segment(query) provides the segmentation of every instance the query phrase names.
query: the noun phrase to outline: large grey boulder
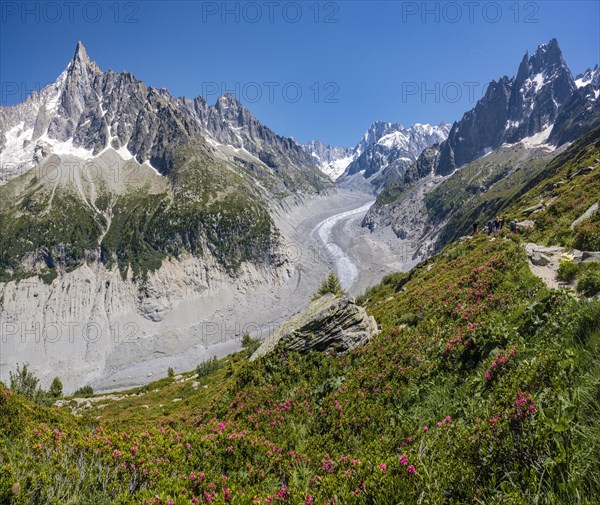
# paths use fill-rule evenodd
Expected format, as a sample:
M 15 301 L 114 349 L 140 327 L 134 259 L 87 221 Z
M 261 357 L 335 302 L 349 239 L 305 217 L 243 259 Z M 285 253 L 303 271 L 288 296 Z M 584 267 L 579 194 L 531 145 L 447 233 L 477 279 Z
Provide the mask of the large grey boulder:
M 571 231 L 572 230 L 580 223 L 584 220 L 590 217 L 598 210 L 599 206 L 598 202 L 596 202 L 590 207 L 578 218 L 573 221 L 570 227 Z
M 309 303 L 308 307 L 293 316 L 279 327 L 274 333 L 266 338 L 256 352 L 251 356 L 250 361 L 266 355 L 278 348 L 287 351 L 306 352 L 310 350 L 345 352 L 349 351 L 367 342 L 371 337 L 377 333 L 377 325 L 373 317 L 368 315 L 363 307 L 357 305 L 352 297 L 347 296 L 337 297 L 332 294 L 327 294 Z

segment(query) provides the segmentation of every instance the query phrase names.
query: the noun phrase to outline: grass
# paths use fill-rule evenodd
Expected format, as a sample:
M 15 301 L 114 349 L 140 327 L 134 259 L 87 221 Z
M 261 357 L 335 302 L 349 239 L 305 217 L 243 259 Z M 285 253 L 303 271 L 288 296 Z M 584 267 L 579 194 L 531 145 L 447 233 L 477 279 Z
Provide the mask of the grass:
M 526 236 L 531 241 L 548 245 L 560 245 L 587 250 L 595 250 L 598 245 L 596 231 L 598 227 L 598 215 L 582 223 L 573 231 L 570 225 L 595 203 L 600 200 L 600 127 L 577 140 L 566 150 L 549 163 L 541 173 L 528 184 L 529 191 L 511 205 L 509 211 L 513 215 L 523 215 L 521 211 L 541 202 L 545 203 L 545 207 L 530 218 L 535 220 L 535 227 L 528 231 Z M 597 167 L 589 173 L 573 176 L 582 168 L 591 166 Z
M 565 174 L 596 157 L 597 137 L 591 136 L 555 157 L 524 187 L 529 192 L 512 201 L 513 213 L 546 197 L 555 200 L 536 216 L 536 226 L 527 237 L 502 233 L 492 238 L 483 234 L 451 244 L 409 272 L 389 275 L 358 299 L 382 329 L 369 343 L 345 355 L 276 353 L 249 362 L 250 348 L 257 344 L 247 338 L 245 350 L 221 360 L 213 360 L 177 379 L 168 377 L 97 402 L 75 417 L 68 406 L 61 408 L 39 406 L 0 384 L 0 462 L 0 502 L 5 503 L 209 503 L 257 504 L 284 501 L 294 504 L 481 503 L 523 504 L 592 503 L 600 502 L 600 379 L 600 301 L 579 299 L 566 290 L 549 290 L 528 268 L 523 239 L 549 243 L 559 236 L 566 244 L 580 233 L 568 226 L 595 197 L 595 172 L 570 179 Z M 132 207 L 127 210 L 145 225 L 135 227 L 149 244 L 152 217 Z M 184 173 L 174 172 L 175 189 L 193 200 L 194 190 Z M 596 287 L 598 264 L 583 264 L 575 275 L 579 283 L 587 276 Z M 205 210 L 227 199 L 221 191 L 198 196 Z M 243 246 L 235 242 L 223 250 L 234 258 L 243 257 Z M 239 221 L 221 211 L 218 216 L 232 233 Z M 193 164 L 180 168 L 203 169 Z

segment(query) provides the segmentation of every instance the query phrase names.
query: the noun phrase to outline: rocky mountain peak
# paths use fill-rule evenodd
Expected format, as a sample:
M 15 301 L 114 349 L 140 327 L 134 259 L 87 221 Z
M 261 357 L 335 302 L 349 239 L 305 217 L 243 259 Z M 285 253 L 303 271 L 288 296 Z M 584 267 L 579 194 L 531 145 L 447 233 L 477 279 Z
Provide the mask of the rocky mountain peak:
M 87 84 L 89 83 L 89 79 L 98 74 L 102 72 L 101 71 L 97 64 L 89 58 L 88 54 L 82 42 L 78 40 L 74 54 L 66 69 L 67 81 L 71 78 L 71 80 L 79 78 L 79 80 L 85 79 L 82 83 Z
M 435 173 L 446 175 L 505 143 L 515 143 L 539 133 L 552 126 L 556 120 L 560 107 L 570 99 L 576 89 L 575 81 L 563 57 L 557 40 L 553 38 L 548 43 L 540 45 L 531 57 L 527 51 L 520 63 L 515 78 L 502 77 L 497 81 L 491 81 L 484 97 L 454 125 L 447 140 L 441 147 L 439 164 Z
M 591 84 L 595 88 L 600 88 L 600 68 L 597 63 L 593 68 L 589 68 L 585 71 L 577 75 L 575 79 L 575 83 L 578 88 Z
M 552 38 L 547 44 L 541 44 L 537 49 L 530 59 L 530 64 L 533 71 L 537 73 L 548 69 L 566 66 L 561 50 L 556 39 Z
M 295 175 L 300 168 L 310 173 L 316 172 L 314 180 L 327 183 L 326 178 L 320 175 L 311 157 L 292 140 L 277 135 L 261 123 L 231 94 L 222 95 L 212 107 L 201 97 L 194 99 L 174 98 L 167 89 L 147 86 L 128 72 L 103 71 L 90 58 L 83 44 L 78 42 L 68 66 L 55 83 L 46 87 L 39 96 L 10 108 L 0 108 L 0 153 L 14 152 L 19 154 L 18 160 L 11 154 L 11 160 L 31 166 L 38 162 L 34 157 L 36 142 L 42 135 L 49 145 L 48 154 L 55 148 L 91 158 L 111 147 L 126 157 L 133 156 L 141 163 L 148 162 L 160 173 L 167 174 L 173 167 L 173 150 L 198 137 L 208 137 L 222 145 L 244 149 L 273 171 L 285 172 L 293 169 Z M 12 129 L 16 130 L 10 137 L 20 136 L 10 143 L 8 132 Z M 16 129 L 20 122 L 26 123 L 23 131 Z
M 72 60 L 74 62 L 78 62 L 83 64 L 87 64 L 92 63 L 83 44 L 81 41 L 78 41 L 76 45 L 75 51 Z

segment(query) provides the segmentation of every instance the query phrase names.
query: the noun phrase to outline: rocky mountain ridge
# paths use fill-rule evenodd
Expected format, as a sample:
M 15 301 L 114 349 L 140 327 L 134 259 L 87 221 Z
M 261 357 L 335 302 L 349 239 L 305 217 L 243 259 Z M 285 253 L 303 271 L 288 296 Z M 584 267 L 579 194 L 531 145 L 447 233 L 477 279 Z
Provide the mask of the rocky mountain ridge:
M 0 155 L 6 168 L 0 176 L 5 182 L 35 165 L 40 158 L 52 152 L 73 154 L 89 160 L 110 147 L 127 158 L 133 157 L 140 163 L 148 163 L 163 176 L 173 170 L 175 149 L 197 138 L 207 139 L 215 149 L 238 150 L 251 155 L 257 163 L 280 175 L 286 185 L 294 189 L 295 182 L 310 192 L 310 186 L 327 186 L 326 180 L 317 169 L 310 156 L 292 139 L 279 136 L 263 125 L 232 95 L 221 96 L 214 105 L 210 105 L 201 97 L 194 99 L 172 97 L 167 90 L 147 86 L 128 72 L 101 71 L 97 64 L 90 59 L 82 43 L 78 42 L 73 58 L 56 82 L 33 94 L 20 104 L 8 107 L 0 107 Z
M 563 57 L 556 39 L 551 39 L 548 44 L 541 44 L 531 57 L 526 52 L 519 66 L 516 76 L 511 78 L 504 76 L 497 81 L 490 82 L 483 98 L 478 101 L 474 108 L 464 114 L 461 120 L 454 123 L 446 141 L 441 144 L 440 157 L 435 170 L 438 175 L 446 175 L 506 143 L 514 143 L 537 134 L 552 126 L 556 120 L 560 109 L 571 97 L 577 88 L 575 81 Z
M 419 254 L 424 258 L 468 230 L 471 221 L 488 212 L 493 217 L 506 202 L 539 173 L 541 168 L 569 144 L 600 125 L 600 73 L 597 66 L 573 78 L 555 38 L 547 44 L 540 45 L 531 58 L 526 52 L 514 78 L 503 77 L 490 83 L 484 97 L 457 122 L 453 124 L 447 139 L 424 150 L 413 164 L 406 168 L 403 175 L 385 186 L 363 221 L 363 225 L 373 230 L 389 225 L 399 238 L 413 240 L 421 245 Z
M 353 190 L 357 189 L 369 192 L 378 192 L 388 183 L 402 176 L 406 170 L 418 157 L 425 148 L 445 140 L 450 129 L 450 124 L 442 124 L 435 126 L 417 123 L 408 128 L 398 123 L 375 121 L 366 131 L 354 148 L 345 148 L 328 146 L 317 140 L 303 145 L 304 149 L 311 154 L 321 169 L 335 181 L 339 187 Z

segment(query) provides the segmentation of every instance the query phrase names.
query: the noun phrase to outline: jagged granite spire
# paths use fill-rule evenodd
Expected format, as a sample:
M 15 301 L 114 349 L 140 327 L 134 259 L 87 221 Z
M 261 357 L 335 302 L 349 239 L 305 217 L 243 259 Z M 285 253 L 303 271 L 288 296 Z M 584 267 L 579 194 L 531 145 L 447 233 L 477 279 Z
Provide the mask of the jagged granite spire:
M 498 82 L 492 81 L 489 85 L 485 96 L 479 100 L 474 108 L 464 114 L 462 119 L 454 124 L 446 142 L 441 145 L 439 162 L 435 173 L 445 175 L 483 155 L 487 149 L 495 149 L 505 142 L 514 143 L 540 132 L 553 124 L 557 117 L 560 107 L 569 100 L 576 88 L 575 82 L 571 73 L 565 62 L 557 40 L 553 38 L 546 44 L 540 45 L 532 56 L 526 52 L 520 64 L 515 78 L 502 77 Z
M 208 105 L 201 96 L 193 100 L 173 97 L 167 90 L 150 87 L 127 72 L 102 71 L 89 56 L 83 44 L 79 41 L 70 62 L 55 84 L 48 86 L 39 94 L 11 108 L 0 108 L 0 154 L 6 149 L 7 138 L 4 134 L 22 122 L 31 133 L 24 133 L 26 145 L 14 146 L 22 155 L 18 162 L 30 163 L 40 161 L 34 158 L 38 139 L 45 135 L 43 153 L 51 153 L 53 144 L 72 141 L 72 148 L 83 148 L 91 158 L 110 147 L 116 150 L 125 149 L 141 163 L 148 161 L 161 173 L 166 174 L 173 168 L 174 151 L 179 146 L 201 138 L 210 138 L 217 143 L 244 149 L 266 165 L 271 171 L 288 175 L 291 181 L 303 174 L 311 174 L 310 180 L 317 184 L 328 183 L 310 156 L 292 139 L 279 136 L 262 124 L 232 95 L 224 95 L 213 105 Z

